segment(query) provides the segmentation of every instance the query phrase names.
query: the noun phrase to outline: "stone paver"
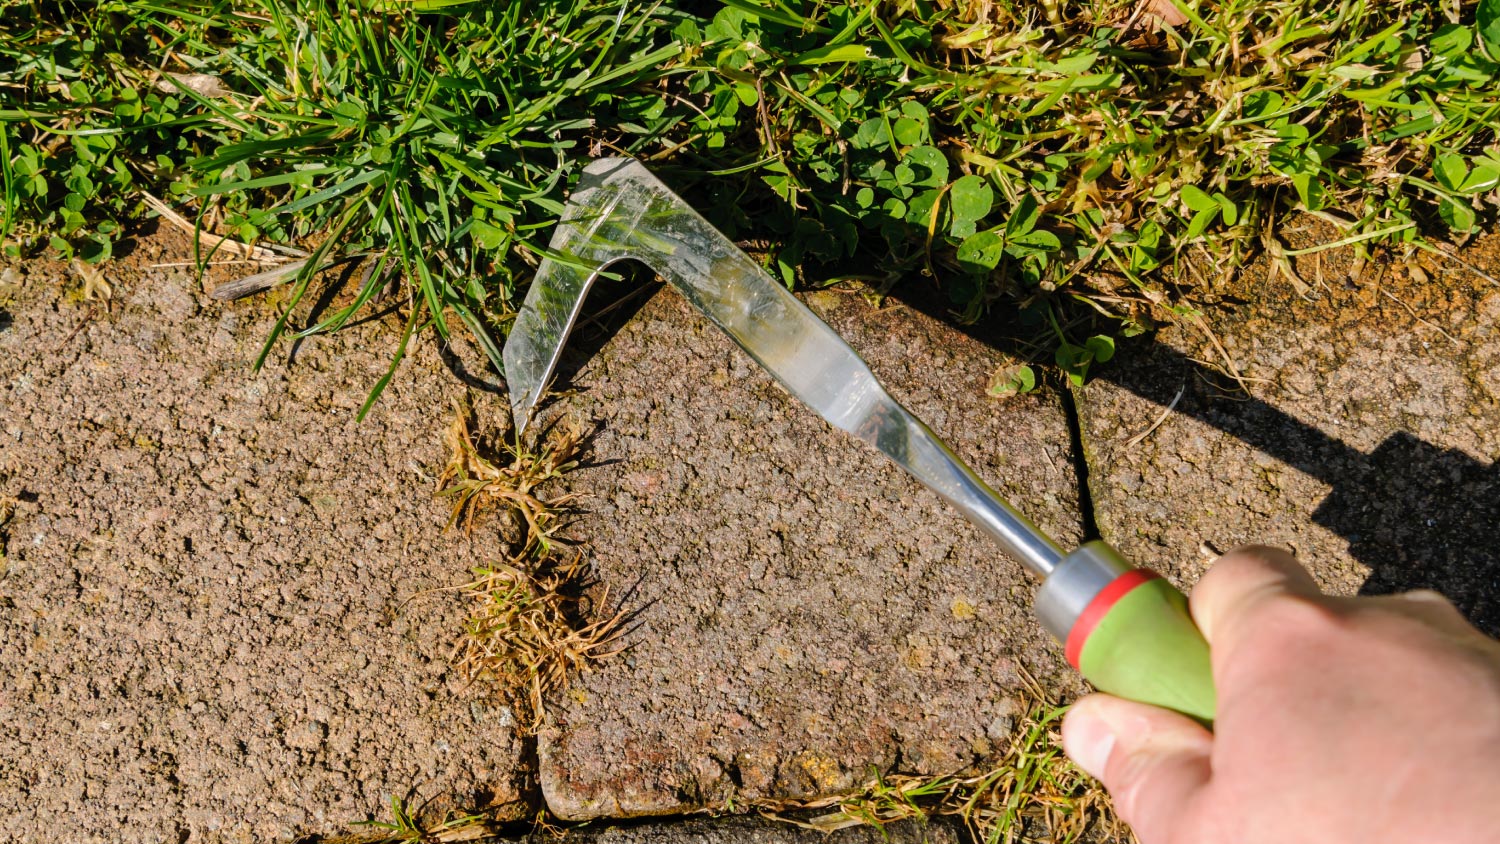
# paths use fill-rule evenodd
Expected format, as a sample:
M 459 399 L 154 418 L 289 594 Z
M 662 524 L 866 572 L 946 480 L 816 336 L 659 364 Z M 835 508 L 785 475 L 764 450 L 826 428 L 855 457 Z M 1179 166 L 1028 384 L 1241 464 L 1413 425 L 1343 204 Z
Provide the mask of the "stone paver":
M 578 526 L 612 600 L 639 614 L 628 652 L 578 680 L 553 710 L 553 725 L 539 737 L 541 787 L 551 810 L 569 819 L 660 813 L 833 792 L 867 779 L 874 769 L 943 774 L 983 759 L 1007 735 L 1022 668 L 1072 684 L 1056 650 L 1031 616 L 1031 579 L 943 503 L 873 451 L 827 425 L 791 398 L 673 291 L 662 291 L 588 362 L 571 384 L 581 391 L 552 408 L 596 421 L 593 465 L 569 477 L 589 498 Z M 1066 417 L 1055 395 L 988 400 L 983 386 L 1005 356 L 905 307 L 876 310 L 855 297 L 823 292 L 811 302 L 863 354 L 894 394 L 933 426 L 984 476 L 1063 542 L 1077 542 L 1081 531 Z
M 452 399 L 461 390 L 433 343 L 421 342 L 364 424 L 353 421 L 366 389 L 387 369 L 395 327 L 380 324 L 299 344 L 294 364 L 284 343 L 259 374 L 250 367 L 272 323 L 271 309 L 259 301 L 224 306 L 204 296 L 188 270 L 149 267 L 193 256 L 188 239 L 163 235 L 138 242 L 131 257 L 105 268 L 116 297 L 109 309 L 69 301 L 67 267 L 37 261 L 7 276 L 0 340 L 0 744 L 0 812 L 6 841 L 268 842 L 345 829 L 350 822 L 387 816 L 390 796 L 509 806 L 521 815 L 523 748 L 502 710 L 466 688 L 447 662 L 465 607 L 451 592 L 406 601 L 421 590 L 461 583 L 472 567 L 501 555 L 492 534 L 443 533 L 448 507 L 432 495 Z
M 182 245 L 147 239 L 137 257 L 115 264 L 116 305 L 93 315 L 61 294 L 65 270 L 38 266 L 0 292 L 0 656 L 0 810 L 14 839 L 239 841 L 328 832 L 382 812 L 389 794 L 524 809 L 526 749 L 504 711 L 463 688 L 445 662 L 463 607 L 451 594 L 404 600 L 502 554 L 489 524 L 471 537 L 441 531 L 446 510 L 430 496 L 456 370 L 485 368 L 420 343 L 369 423 L 351 422 L 364 387 L 385 370 L 384 329 L 307 342 L 257 375 L 247 367 L 271 318 L 265 304 L 216 305 L 182 273 L 145 266 L 182 255 Z M 541 793 L 555 813 L 570 820 L 721 808 L 840 791 L 881 770 L 941 774 L 983 761 L 1008 734 L 1024 669 L 1064 693 L 1080 687 L 1030 613 L 1034 583 L 930 492 L 796 403 L 670 290 L 582 360 L 571 394 L 549 408 L 592 425 L 593 461 L 567 482 L 588 497 L 572 533 L 585 538 L 610 604 L 636 612 L 628 651 L 580 677 L 553 702 L 551 726 L 536 739 Z M 1189 323 L 1129 345 L 1078 395 L 1098 526 L 1126 553 L 1190 586 L 1215 550 L 1254 540 L 1292 545 L 1329 590 L 1347 593 L 1435 587 L 1492 633 L 1500 629 L 1500 477 L 1500 290 L 1453 266 L 1430 265 L 1426 284 L 1378 266 L 1344 282 L 1336 256 L 1325 256 L 1311 302 L 1255 277 L 1201 293 L 1212 330 L 1249 385 L 1248 397 L 1213 367 L 1223 356 Z M 1007 355 L 901 306 L 876 309 L 853 297 L 821 292 L 810 302 L 865 355 L 886 384 L 999 489 L 1066 544 L 1083 534 L 1067 420 L 1056 395 L 986 399 L 982 387 Z M 600 840 L 803 841 L 803 830 L 741 819 L 575 830 Z M 895 831 L 895 840 L 954 840 L 954 826 Z M 1495 273 L 1494 239 L 1464 253 Z M 502 413 L 501 396 L 480 392 L 484 415 Z M 850 829 L 834 839 L 861 843 L 877 832 Z
M 1493 633 L 1500 627 L 1500 480 L 1492 463 L 1500 448 L 1500 290 L 1453 264 L 1428 264 L 1431 281 L 1416 284 L 1404 268 L 1371 266 L 1351 280 L 1343 255 L 1331 255 L 1301 272 L 1325 278 L 1304 301 L 1286 282 L 1264 283 L 1254 271 L 1216 294 L 1226 301 L 1208 309 L 1212 328 L 1245 379 L 1250 396 L 1198 360 L 1218 365 L 1223 359 L 1200 330 L 1184 323 L 1161 332 L 1154 347 L 1131 346 L 1082 393 L 1080 404 L 1093 500 L 1102 534 L 1129 554 L 1190 584 L 1200 576 L 1213 552 L 1253 541 L 1291 546 L 1328 590 L 1353 594 L 1432 587 L 1449 596 L 1474 620 Z M 1495 268 L 1493 238 L 1465 251 L 1465 258 Z M 1180 391 L 1181 399 L 1159 429 L 1137 440 Z

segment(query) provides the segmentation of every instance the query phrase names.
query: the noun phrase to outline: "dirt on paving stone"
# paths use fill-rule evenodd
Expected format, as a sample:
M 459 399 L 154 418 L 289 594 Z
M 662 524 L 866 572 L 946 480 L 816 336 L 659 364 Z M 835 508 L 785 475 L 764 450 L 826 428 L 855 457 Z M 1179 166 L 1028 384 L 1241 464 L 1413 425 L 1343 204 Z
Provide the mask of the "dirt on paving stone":
M 1489 235 L 1466 247 L 1456 260 L 1421 253 L 1412 266 L 1383 259 L 1359 264 L 1349 247 L 1299 258 L 1296 269 L 1308 286 L 1304 296 L 1262 263 L 1196 291 L 1209 332 L 1187 320 L 1161 331 L 1152 341 L 1122 346 L 1117 359 L 1080 392 L 1079 405 L 1090 471 L 1089 484 L 1101 533 L 1126 553 L 1191 585 L 1217 553 L 1251 541 L 1291 547 L 1329 592 L 1376 594 L 1416 588 L 1436 588 L 1491 634 L 1500 632 L 1500 551 L 1495 536 L 1500 513 L 1500 333 L 1500 286 L 1465 267 L 1470 263 L 1488 276 L 1500 276 L 1500 236 Z M 1302 247 L 1338 239 L 1330 230 L 1312 227 L 1295 235 Z
M 471 568 L 503 556 L 491 532 L 444 532 L 448 506 L 432 496 L 452 400 L 485 366 L 422 338 L 364 424 L 353 418 L 368 389 L 388 367 L 399 315 L 326 337 L 278 345 L 261 371 L 250 368 L 274 318 L 269 302 L 215 303 L 188 268 L 151 268 L 156 263 L 192 260 L 187 237 L 164 231 L 136 242 L 133 253 L 103 268 L 114 295 L 109 303 L 78 301 L 78 280 L 67 266 L 41 260 L 5 267 L 0 292 L 0 716 L 0 812 L 7 841 L 272 841 L 347 829 L 350 822 L 386 816 L 391 795 L 419 803 L 435 794 L 463 804 L 524 812 L 522 752 L 507 711 L 464 689 L 447 660 L 465 608 L 441 593 L 405 603 L 421 590 L 465 582 Z M 498 412 L 501 402 L 482 391 L 477 398 Z
M 826 424 L 789 395 L 673 290 L 663 289 L 599 351 L 572 349 L 585 362 L 549 414 L 581 418 L 593 426 L 593 463 L 565 480 L 586 498 L 575 530 L 588 541 L 597 574 L 637 617 L 629 651 L 579 679 L 557 703 L 538 743 L 543 791 L 551 811 L 570 819 L 744 807 L 758 800 L 805 797 L 848 789 L 880 770 L 943 775 L 982 761 L 1009 736 L 1024 667 L 1074 690 L 1076 682 L 1031 614 L 1032 579 L 950 508 L 875 451 Z M 1082 531 L 1068 420 L 1056 393 L 988 400 L 983 389 L 994 370 L 1014 360 L 906 307 L 874 308 L 853 296 L 823 291 L 807 299 L 863 356 L 895 395 L 935 429 L 983 476 L 1064 544 L 1077 542 Z

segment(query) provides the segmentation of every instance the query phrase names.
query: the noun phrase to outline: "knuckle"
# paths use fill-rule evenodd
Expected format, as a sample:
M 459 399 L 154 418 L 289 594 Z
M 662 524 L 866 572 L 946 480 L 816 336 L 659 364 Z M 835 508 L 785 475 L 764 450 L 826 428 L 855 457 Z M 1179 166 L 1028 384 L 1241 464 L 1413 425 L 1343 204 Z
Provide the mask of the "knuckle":
M 1450 622 L 1461 622 L 1467 627 L 1467 622 L 1463 614 L 1450 598 L 1440 592 L 1430 589 L 1418 589 L 1393 596 L 1399 601 L 1398 605 L 1410 613 Z
M 1288 595 L 1281 595 L 1263 602 L 1245 621 L 1257 632 L 1257 638 L 1273 640 L 1278 646 L 1321 639 L 1337 635 L 1347 624 L 1347 620 L 1337 607 L 1326 601 Z

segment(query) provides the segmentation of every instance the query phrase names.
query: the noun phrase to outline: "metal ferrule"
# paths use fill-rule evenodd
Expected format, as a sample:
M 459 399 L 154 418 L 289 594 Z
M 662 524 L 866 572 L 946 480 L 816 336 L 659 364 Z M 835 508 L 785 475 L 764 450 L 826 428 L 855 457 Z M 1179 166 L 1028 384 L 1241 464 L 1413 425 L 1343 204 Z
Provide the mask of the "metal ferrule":
M 1119 577 L 1134 568 L 1116 551 L 1103 541 L 1094 541 L 1085 544 L 1063 558 L 1052 572 L 1043 582 L 1037 593 L 1034 606 L 1041 623 L 1059 642 L 1066 643 L 1069 633 L 1084 610 L 1102 591 Z

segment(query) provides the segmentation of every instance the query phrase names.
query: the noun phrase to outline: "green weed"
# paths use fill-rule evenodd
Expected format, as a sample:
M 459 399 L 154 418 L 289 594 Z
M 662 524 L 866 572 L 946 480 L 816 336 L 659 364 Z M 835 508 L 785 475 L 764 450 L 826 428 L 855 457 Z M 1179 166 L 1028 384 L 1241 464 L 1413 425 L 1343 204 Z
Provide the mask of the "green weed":
M 499 834 L 499 827 L 485 814 L 456 814 L 431 822 L 424 822 L 408 803 L 392 795 L 390 799 L 391 821 L 360 821 L 353 825 L 368 829 L 373 834 L 345 840 L 350 844 L 421 844 L 445 844 L 449 842 L 472 841 L 489 839 Z
M 1014 728 L 1008 745 L 981 773 L 963 776 L 929 777 L 877 774 L 856 793 L 797 805 L 782 804 L 766 807 L 776 810 L 833 808 L 830 812 L 791 822 L 828 832 L 853 825 L 883 826 L 896 821 L 921 820 L 938 815 L 959 815 L 983 844 L 1015 844 L 1019 842 L 1049 842 L 1067 844 L 1083 841 L 1129 842 L 1134 836 L 1117 820 L 1107 792 L 1066 758 L 1061 748 L 1060 727 L 1065 708 L 1050 700 L 1036 683 L 1028 683 L 1028 701 Z
M 1061 0 L 1039 4 L 966 0 L 723 0 L 468 2 L 453 0 L 218 0 L 96 0 L 65 4 L 9 2 L 0 18 L 0 233 L 12 255 L 45 247 L 95 263 L 105 260 L 148 194 L 164 196 L 207 231 L 241 240 L 298 243 L 313 254 L 295 274 L 274 334 L 332 331 L 368 311 L 391 271 L 404 280 L 407 306 L 393 368 L 416 330 L 464 324 L 498 368 L 499 340 L 580 167 L 597 154 L 643 156 L 733 237 L 761 246 L 770 270 L 790 286 L 882 267 L 871 283 L 882 291 L 912 276 L 940 284 L 959 315 L 970 320 L 999 305 L 1020 308 L 1041 335 L 1054 334 L 1055 364 L 1077 379 L 1110 351 L 1094 338 L 1139 332 L 1182 311 L 1180 264 L 1191 260 L 1227 273 L 1259 251 L 1287 270 L 1296 254 L 1274 234 L 1286 213 L 1313 213 L 1339 228 L 1335 243 L 1410 251 L 1437 237 L 1463 238 L 1494 216 L 1500 112 L 1500 0 L 1334 0 Z M 376 264 L 341 308 L 303 325 L 292 322 L 318 268 L 334 257 L 364 253 Z

